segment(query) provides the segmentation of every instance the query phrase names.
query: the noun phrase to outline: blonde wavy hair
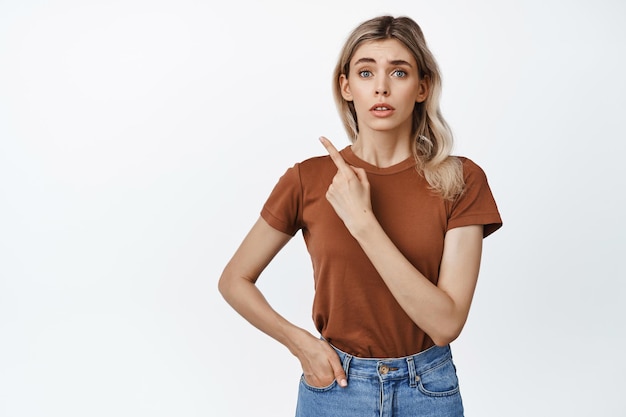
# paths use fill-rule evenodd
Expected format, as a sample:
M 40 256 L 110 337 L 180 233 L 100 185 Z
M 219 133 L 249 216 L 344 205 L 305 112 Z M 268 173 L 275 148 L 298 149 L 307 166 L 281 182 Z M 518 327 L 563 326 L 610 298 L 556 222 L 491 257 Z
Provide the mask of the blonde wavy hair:
M 451 155 L 453 144 L 453 135 L 440 110 L 440 100 L 442 85 L 438 64 L 427 46 L 422 30 L 415 21 L 407 17 L 380 16 L 361 23 L 348 37 L 341 52 L 333 74 L 333 95 L 344 126 L 352 142 L 356 140 L 359 132 L 356 111 L 353 103 L 344 99 L 341 94 L 340 75 L 349 76 L 351 59 L 359 46 L 365 42 L 390 39 L 397 39 L 411 52 L 417 63 L 420 78 L 427 79 L 429 86 L 429 94 L 424 102 L 414 104 L 412 133 L 413 137 L 413 153 L 417 163 L 417 170 L 424 176 L 430 187 L 441 195 L 444 199 L 451 200 L 462 193 L 464 185 L 462 165 L 459 159 Z

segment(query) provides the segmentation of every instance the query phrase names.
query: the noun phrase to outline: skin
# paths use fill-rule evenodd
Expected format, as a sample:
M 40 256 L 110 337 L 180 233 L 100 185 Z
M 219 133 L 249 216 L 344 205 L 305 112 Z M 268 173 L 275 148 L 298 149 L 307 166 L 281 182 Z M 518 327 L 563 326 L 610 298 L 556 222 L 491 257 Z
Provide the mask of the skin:
M 437 345 L 445 345 L 457 338 L 466 322 L 478 276 L 482 248 L 483 226 L 475 225 L 451 229 L 446 234 L 438 284 L 434 285 L 404 257 L 379 224 L 372 210 L 367 173 L 362 169 L 348 165 L 331 142 L 323 136 L 320 140 L 337 167 L 337 173 L 327 191 L 326 198 L 367 255 L 398 302 L 412 320 L 430 336 Z M 401 162 L 411 155 L 411 117 L 414 103 L 424 101 L 428 95 L 428 80 L 419 77 L 415 60 L 408 49 L 395 40 L 365 42 L 356 50 L 351 62 L 349 74 L 340 76 L 339 82 L 344 99 L 354 102 L 359 122 L 359 135 L 352 147 L 355 154 L 371 164 L 383 167 Z M 289 322 L 271 307 L 255 284 L 260 274 L 291 237 L 269 226 L 263 219 L 259 218 L 226 266 L 219 281 L 219 290 L 230 305 L 253 325 L 287 347 L 300 361 L 307 384 L 319 387 L 328 386 L 334 379 L 343 387 L 347 386 L 347 379 L 337 355 L 328 343 Z M 385 103 L 394 110 L 373 110 L 381 103 Z
M 352 148 L 360 158 L 374 165 L 381 167 L 389 166 L 402 161 L 411 156 L 411 141 L 412 113 L 416 102 L 423 102 L 428 96 L 428 80 L 419 77 L 416 60 L 407 48 L 397 40 L 392 39 L 382 41 L 368 42 L 357 48 L 350 62 L 350 74 L 341 75 L 339 81 L 343 98 L 354 103 L 359 123 L 359 135 Z M 391 113 L 379 115 L 370 110 L 375 106 L 384 103 L 395 109 Z

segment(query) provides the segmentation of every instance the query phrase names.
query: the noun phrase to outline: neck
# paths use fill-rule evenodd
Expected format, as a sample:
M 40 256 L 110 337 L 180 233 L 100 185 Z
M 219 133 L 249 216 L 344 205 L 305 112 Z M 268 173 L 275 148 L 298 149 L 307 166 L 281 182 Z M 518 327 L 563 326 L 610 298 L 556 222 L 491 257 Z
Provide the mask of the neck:
M 356 140 L 351 147 L 354 154 L 364 161 L 372 165 L 382 168 L 388 167 L 399 163 L 405 160 L 412 155 L 411 140 L 409 135 L 398 135 L 398 132 L 360 132 Z

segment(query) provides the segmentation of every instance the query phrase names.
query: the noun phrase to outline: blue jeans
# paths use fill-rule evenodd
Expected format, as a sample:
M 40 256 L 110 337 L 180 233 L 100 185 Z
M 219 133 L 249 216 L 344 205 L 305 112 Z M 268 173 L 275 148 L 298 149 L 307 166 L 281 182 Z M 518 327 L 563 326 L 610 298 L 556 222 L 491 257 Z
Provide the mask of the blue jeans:
M 354 357 L 335 348 L 348 378 L 348 386 L 342 389 L 334 380 L 329 386 L 320 388 L 308 385 L 303 376 L 300 381 L 296 417 L 419 417 L 423 416 L 450 417 L 463 417 L 463 408 L 456 371 L 449 346 L 442 347 L 434 346 L 418 354 L 401 358 L 384 359 L 362 358 Z

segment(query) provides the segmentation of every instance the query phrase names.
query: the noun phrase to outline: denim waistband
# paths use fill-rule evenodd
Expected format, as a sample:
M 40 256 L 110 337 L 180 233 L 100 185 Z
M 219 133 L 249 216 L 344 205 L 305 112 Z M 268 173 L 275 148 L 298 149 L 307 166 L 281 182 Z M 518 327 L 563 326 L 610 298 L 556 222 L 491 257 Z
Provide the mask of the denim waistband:
M 408 378 L 412 386 L 419 380 L 421 375 L 453 358 L 452 357 L 450 346 L 433 346 L 417 354 L 398 358 L 365 358 L 355 357 L 331 345 L 338 354 L 348 378 L 352 377 L 371 378 L 376 378 L 382 381 L 386 380 L 403 379 Z

